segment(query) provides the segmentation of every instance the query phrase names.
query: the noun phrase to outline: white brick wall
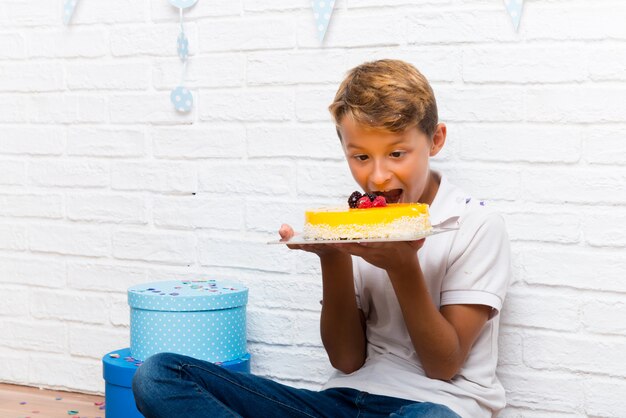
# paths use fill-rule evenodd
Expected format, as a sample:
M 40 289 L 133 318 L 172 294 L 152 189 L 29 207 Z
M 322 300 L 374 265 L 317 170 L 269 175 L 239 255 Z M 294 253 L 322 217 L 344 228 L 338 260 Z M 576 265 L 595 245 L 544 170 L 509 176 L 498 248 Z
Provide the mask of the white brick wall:
M 194 94 L 195 108 L 188 116 L 175 113 L 169 101 L 169 91 L 179 83 L 180 64 L 175 54 L 178 12 L 164 1 L 82 0 L 70 27 L 61 25 L 61 0 L 0 1 L 0 293 L 0 381 L 102 393 L 100 357 L 107 351 L 129 345 L 129 314 L 124 291 L 133 284 L 176 278 L 218 278 L 242 280 L 250 287 L 248 342 L 255 372 L 303 387 L 317 388 L 331 370 L 322 350 L 317 325 L 321 289 L 316 257 L 264 244 L 284 221 L 301 228 L 303 208 L 337 201 L 354 189 L 326 108 L 345 71 L 364 60 L 386 57 L 406 59 L 418 66 L 434 84 L 442 120 L 448 124 L 449 142 L 434 166 L 505 214 L 513 245 L 514 281 L 502 315 L 500 374 L 510 401 L 501 417 L 626 417 L 626 324 L 626 227 L 626 23 L 626 4 L 619 0 L 526 0 L 520 30 L 516 34 L 500 0 L 338 0 L 324 47 L 319 46 L 308 1 L 231 0 L 201 1 L 185 15 L 190 48 L 187 84 Z

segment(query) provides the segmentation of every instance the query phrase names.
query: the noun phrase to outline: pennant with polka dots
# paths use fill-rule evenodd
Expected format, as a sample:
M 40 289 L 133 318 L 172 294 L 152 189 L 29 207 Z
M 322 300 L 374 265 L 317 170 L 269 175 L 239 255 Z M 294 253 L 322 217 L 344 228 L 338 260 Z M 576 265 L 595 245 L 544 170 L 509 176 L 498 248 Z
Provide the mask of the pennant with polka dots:
M 321 43 L 324 39 L 333 11 L 335 3 L 335 0 L 311 0 L 312 7 L 315 19 L 316 28 L 316 32 Z
M 511 19 L 515 29 L 517 31 L 520 24 L 523 6 L 523 0 L 504 0 L 505 5 L 508 13 Z

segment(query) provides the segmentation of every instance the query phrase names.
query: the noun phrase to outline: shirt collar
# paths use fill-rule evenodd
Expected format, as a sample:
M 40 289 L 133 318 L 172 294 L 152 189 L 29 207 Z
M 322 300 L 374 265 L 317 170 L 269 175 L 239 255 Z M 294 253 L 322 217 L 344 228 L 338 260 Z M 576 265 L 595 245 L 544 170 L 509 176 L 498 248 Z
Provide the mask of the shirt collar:
M 445 176 L 441 174 L 441 181 L 437 192 L 429 209 L 430 216 L 432 225 L 440 224 L 447 221 L 452 222 L 452 219 L 456 217 L 458 219 L 463 213 L 470 199 L 460 188 L 449 182 Z

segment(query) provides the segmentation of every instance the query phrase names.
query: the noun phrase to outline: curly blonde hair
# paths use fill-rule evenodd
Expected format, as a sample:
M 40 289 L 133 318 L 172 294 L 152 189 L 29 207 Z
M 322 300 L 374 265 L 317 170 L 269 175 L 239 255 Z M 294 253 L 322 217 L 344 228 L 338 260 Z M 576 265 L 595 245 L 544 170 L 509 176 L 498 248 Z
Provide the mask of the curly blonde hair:
M 379 129 L 391 132 L 401 132 L 409 128 L 416 126 L 431 139 L 434 134 L 438 121 L 438 115 L 435 97 L 432 89 L 426 78 L 412 65 L 404 61 L 386 59 L 363 63 L 349 71 L 346 77 L 340 85 L 333 101 L 329 108 L 337 126 L 341 124 L 342 119 L 347 115 L 352 116 L 356 122 L 373 129 Z

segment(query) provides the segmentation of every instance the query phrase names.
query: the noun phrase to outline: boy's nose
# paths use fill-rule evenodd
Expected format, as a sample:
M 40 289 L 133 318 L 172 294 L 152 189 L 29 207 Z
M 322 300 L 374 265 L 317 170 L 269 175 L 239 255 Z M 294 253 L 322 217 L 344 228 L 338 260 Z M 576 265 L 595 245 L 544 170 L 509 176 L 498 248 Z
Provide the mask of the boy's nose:
M 383 186 L 389 181 L 391 177 L 391 173 L 388 169 L 383 163 L 377 162 L 374 166 L 372 172 L 370 176 L 370 181 L 376 190 L 384 190 Z

